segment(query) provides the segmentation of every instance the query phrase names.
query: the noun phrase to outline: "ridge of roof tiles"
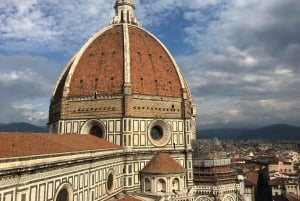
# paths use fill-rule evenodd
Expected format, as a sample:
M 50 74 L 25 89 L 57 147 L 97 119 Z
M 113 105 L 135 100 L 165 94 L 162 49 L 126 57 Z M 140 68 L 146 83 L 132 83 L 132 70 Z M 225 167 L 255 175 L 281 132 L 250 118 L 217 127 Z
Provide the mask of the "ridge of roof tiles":
M 111 149 L 120 148 L 119 146 L 111 143 L 92 135 L 66 135 L 56 134 L 18 133 L 0 132 L 0 158 L 19 157 L 39 155 L 52 154 L 73 152 L 82 151 L 100 150 L 107 149 Z
M 186 169 L 179 164 L 169 155 L 165 153 L 159 153 L 155 155 L 141 171 L 143 173 L 163 174 L 170 173 L 182 173 L 186 172 Z

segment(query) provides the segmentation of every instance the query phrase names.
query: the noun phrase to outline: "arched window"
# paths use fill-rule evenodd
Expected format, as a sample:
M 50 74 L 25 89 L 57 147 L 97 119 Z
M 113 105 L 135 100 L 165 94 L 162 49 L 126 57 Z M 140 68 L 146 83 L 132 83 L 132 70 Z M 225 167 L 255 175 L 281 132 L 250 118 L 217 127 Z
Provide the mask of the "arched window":
M 60 186 L 57 191 L 54 198 L 54 201 L 73 201 L 73 191 L 72 187 L 69 183 L 65 183 L 61 185 Z
M 83 124 L 80 130 L 80 134 L 89 134 L 94 135 L 100 138 L 105 139 L 106 137 L 106 132 L 105 126 L 101 121 L 94 119 L 90 120 L 89 120 Z
M 112 191 L 114 186 L 114 182 L 113 184 L 114 180 L 114 178 L 112 173 L 111 172 L 108 176 L 107 181 L 107 187 L 108 191 Z
M 56 201 L 69 201 L 69 195 L 68 190 L 64 188 L 65 189 L 60 190 L 57 196 Z
M 177 178 L 173 179 L 172 185 L 172 189 L 174 193 L 175 193 L 180 190 L 179 184 L 179 180 L 180 179 Z
M 234 197 L 230 196 L 226 196 L 226 197 L 222 199 L 225 201 L 234 201 L 235 200 Z
M 95 125 L 91 127 L 90 130 L 89 134 L 91 134 L 101 138 L 104 138 L 104 135 L 102 130 L 99 126 Z
M 106 189 L 108 194 L 112 194 L 114 192 L 115 188 L 115 178 L 113 170 L 110 170 L 106 179 Z
M 121 23 L 124 23 L 124 13 L 122 9 L 121 14 Z
M 211 201 L 211 199 L 207 197 L 200 197 L 195 200 L 197 201 Z
M 157 192 L 164 192 L 165 194 L 166 190 L 166 183 L 164 179 L 159 179 L 157 182 Z
M 127 12 L 127 23 L 131 22 L 130 21 L 130 14 L 131 13 Z
M 151 192 L 151 183 L 149 178 L 145 178 L 145 192 Z

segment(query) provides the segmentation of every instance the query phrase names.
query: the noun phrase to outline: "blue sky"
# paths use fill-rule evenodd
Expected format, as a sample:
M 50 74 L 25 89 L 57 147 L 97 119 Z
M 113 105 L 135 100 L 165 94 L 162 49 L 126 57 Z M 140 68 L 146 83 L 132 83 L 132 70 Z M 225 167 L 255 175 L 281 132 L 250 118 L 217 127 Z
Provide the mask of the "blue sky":
M 300 36 L 300 0 L 294 0 L 196 0 L 192 1 L 182 0 L 135 0 L 136 9 L 135 14 L 141 26 L 157 36 L 167 47 L 175 58 L 190 86 L 194 101 L 197 105 L 197 126 L 203 128 L 236 127 L 255 127 L 278 123 L 285 123 L 300 126 Z M 28 122 L 39 125 L 43 125 L 47 122 L 49 101 L 56 81 L 66 64 L 72 57 L 89 38 L 108 24 L 112 20 L 114 13 L 114 0 L 25 0 L 1 0 L 0 5 L 0 119 L 0 123 L 17 122 Z

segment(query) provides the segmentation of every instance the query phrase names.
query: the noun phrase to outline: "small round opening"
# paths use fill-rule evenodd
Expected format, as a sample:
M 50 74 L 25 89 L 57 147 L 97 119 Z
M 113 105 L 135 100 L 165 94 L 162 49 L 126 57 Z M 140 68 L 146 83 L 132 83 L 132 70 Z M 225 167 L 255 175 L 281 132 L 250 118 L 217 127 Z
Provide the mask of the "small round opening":
M 155 146 L 166 146 L 169 141 L 171 137 L 171 131 L 169 126 L 168 123 L 162 120 L 156 120 L 149 126 L 148 133 L 148 137 L 151 143 Z
M 98 126 L 92 126 L 89 133 L 98 137 L 103 138 L 103 133 L 102 129 Z
M 160 140 L 163 136 L 163 129 L 159 126 L 154 126 L 153 128 L 152 126 L 151 133 L 151 137 L 155 140 Z

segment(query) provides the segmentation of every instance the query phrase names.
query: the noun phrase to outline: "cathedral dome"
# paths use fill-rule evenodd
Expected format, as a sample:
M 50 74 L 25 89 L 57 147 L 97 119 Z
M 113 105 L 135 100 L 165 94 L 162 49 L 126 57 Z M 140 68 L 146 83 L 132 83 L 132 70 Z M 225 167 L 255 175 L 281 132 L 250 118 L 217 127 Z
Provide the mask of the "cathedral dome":
M 157 38 L 145 30 L 135 25 L 123 24 L 113 24 L 100 31 L 88 41 L 70 62 L 59 80 L 53 97 L 53 101 L 57 101 L 64 97 L 74 97 L 94 95 L 94 93 L 106 95 L 124 94 L 123 85 L 131 85 L 131 94 L 138 94 L 162 96 L 182 98 L 182 89 L 187 89 L 184 79 L 174 60 L 168 51 Z
M 94 94 L 103 95 L 113 95 L 126 93 L 123 87 L 130 86 L 130 94 L 138 94 L 173 97 L 182 97 L 184 92 L 189 93 L 187 85 L 182 75 L 173 58 L 167 49 L 157 38 L 147 31 L 139 27 L 133 12 L 134 6 L 131 0 L 118 0 L 115 5 L 116 15 L 113 19 L 110 25 L 94 35 L 89 40 L 71 60 L 58 81 L 52 98 L 52 102 L 56 102 L 64 98 L 72 97 L 89 96 Z
M 90 38 L 68 63 L 60 77 L 55 87 L 51 100 L 49 115 L 49 120 L 50 130 L 56 131 L 62 129 L 61 132 L 89 132 L 95 123 L 103 130 L 108 126 L 100 120 L 110 118 L 145 118 L 156 119 L 151 123 L 154 127 L 162 124 L 160 119 L 184 119 L 189 118 L 195 115 L 194 108 L 189 90 L 186 82 L 181 72 L 174 59 L 168 50 L 156 37 L 146 30 L 140 27 L 134 15 L 134 5 L 132 0 L 116 0 L 115 9 L 115 15 L 110 24 Z M 75 126 L 79 128 L 73 131 L 74 124 L 69 122 L 76 120 L 80 121 Z M 167 120 L 162 127 L 165 131 L 169 130 Z M 93 122 L 86 125 L 82 122 Z M 105 137 L 103 133 L 99 136 Z M 65 122 L 66 126 L 62 126 Z

